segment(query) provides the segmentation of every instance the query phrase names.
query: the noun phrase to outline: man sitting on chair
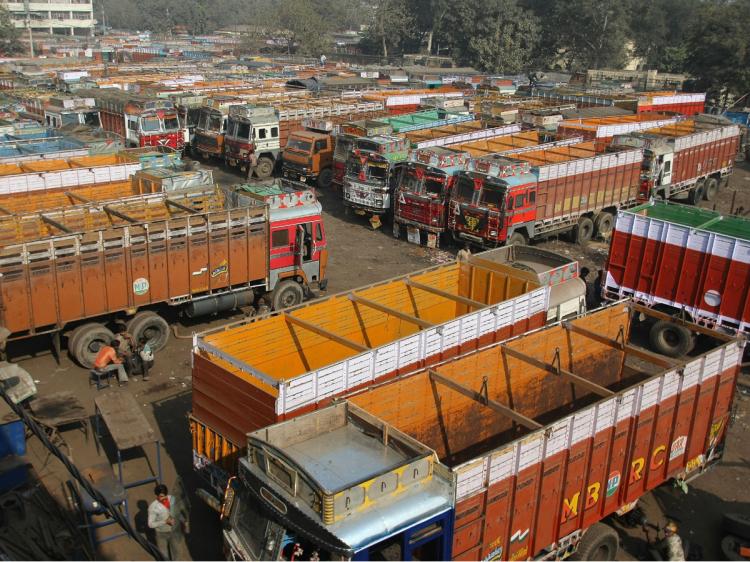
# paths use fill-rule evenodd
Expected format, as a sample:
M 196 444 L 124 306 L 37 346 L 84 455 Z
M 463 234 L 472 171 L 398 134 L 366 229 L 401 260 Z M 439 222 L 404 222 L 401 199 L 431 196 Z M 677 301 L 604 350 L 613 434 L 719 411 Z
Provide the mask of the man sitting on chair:
M 104 372 L 117 371 L 119 383 L 128 383 L 128 377 L 122 360 L 117 353 L 120 343 L 118 340 L 112 340 L 109 346 L 102 346 L 97 355 L 94 362 L 94 368 L 100 372 Z

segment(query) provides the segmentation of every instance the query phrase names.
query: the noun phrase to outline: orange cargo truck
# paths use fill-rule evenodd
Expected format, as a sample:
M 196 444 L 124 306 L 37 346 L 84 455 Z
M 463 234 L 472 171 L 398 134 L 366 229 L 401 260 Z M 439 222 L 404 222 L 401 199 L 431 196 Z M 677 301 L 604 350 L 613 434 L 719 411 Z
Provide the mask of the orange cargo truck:
M 193 409 L 191 419 L 195 466 L 216 492 L 225 483 L 238 451 L 244 447 L 245 433 L 326 405 L 334 398 L 355 389 L 368 387 L 491 343 L 543 326 L 545 322 L 585 311 L 585 288 L 578 276 L 578 262 L 566 257 L 543 255 L 530 248 L 525 251 L 494 250 L 473 256 L 471 263 L 454 263 L 438 266 L 312 302 L 280 314 L 253 321 L 245 321 L 197 335 L 194 340 L 193 365 Z
M 722 458 L 744 341 L 691 323 L 688 329 L 702 335 L 702 349 L 676 360 L 635 346 L 631 337 L 631 318 L 649 311 L 627 301 L 421 369 L 413 375 L 350 394 L 349 400 L 260 430 L 247 435 L 248 453 L 240 458 L 221 507 L 224 546 L 234 559 L 258 559 L 257 552 L 288 556 L 286 548 L 303 551 L 299 559 L 319 559 L 484 560 L 563 559 L 573 554 L 581 560 L 616 560 L 620 539 L 606 518 L 632 509 L 641 496 L 669 480 L 687 482 L 703 473 Z
M 58 350 L 60 333 L 67 335 L 69 352 L 83 366 L 90 367 L 100 346 L 114 337 L 108 323 L 120 318 L 127 319 L 128 331 L 137 339 L 145 336 L 158 351 L 169 339 L 169 327 L 162 314 L 167 304 L 192 317 L 250 305 L 260 296 L 278 306 L 300 303 L 311 286 L 324 285 L 327 252 L 320 205 L 312 193 L 301 185 L 286 182 L 264 187 L 242 186 L 242 207 L 226 204 L 235 194 L 212 189 L 184 190 L 135 196 L 0 218 L 0 323 L 11 340 L 50 332 Z

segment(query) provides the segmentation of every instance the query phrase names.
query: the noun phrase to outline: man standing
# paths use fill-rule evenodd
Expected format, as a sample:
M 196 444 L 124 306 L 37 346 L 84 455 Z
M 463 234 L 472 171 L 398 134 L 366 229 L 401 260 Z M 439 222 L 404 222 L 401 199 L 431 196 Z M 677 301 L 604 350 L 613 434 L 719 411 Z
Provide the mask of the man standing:
M 128 382 L 128 376 L 122 360 L 118 355 L 117 351 L 119 347 L 120 343 L 117 339 L 111 341 L 109 345 L 102 346 L 98 352 L 94 362 L 94 369 L 100 372 L 104 372 L 117 371 L 119 384 L 123 384 Z
M 148 527 L 155 530 L 156 546 L 162 553 L 166 560 L 172 560 L 179 559 L 178 552 L 179 522 L 186 521 L 185 514 L 178 510 L 174 496 L 168 494 L 167 486 L 159 483 L 154 490 L 156 498 L 148 507 Z
M 470 247 L 467 242 L 462 249 L 458 251 L 457 256 L 457 261 L 462 262 L 468 262 L 471 256 L 471 252 Z

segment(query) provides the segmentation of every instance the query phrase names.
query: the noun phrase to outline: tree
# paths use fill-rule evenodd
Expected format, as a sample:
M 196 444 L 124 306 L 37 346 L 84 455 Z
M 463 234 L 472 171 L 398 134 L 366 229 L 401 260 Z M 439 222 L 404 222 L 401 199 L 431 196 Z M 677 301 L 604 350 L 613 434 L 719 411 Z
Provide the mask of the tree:
M 621 68 L 627 57 L 626 47 L 630 33 L 628 17 L 629 0 L 572 0 L 558 1 L 554 5 L 548 18 L 544 21 L 547 35 L 555 38 L 552 42 L 553 48 L 569 69 Z
M 325 24 L 310 0 L 282 0 L 278 6 L 278 25 L 285 33 L 289 52 L 294 49 L 304 54 L 317 56 L 327 50 L 330 46 L 325 33 Z
M 696 78 L 696 86 L 701 90 L 707 92 L 710 100 L 717 105 L 726 108 L 731 98 L 745 95 L 750 89 L 750 43 L 748 39 L 747 30 L 750 23 L 750 1 L 744 0 L 735 2 L 704 4 L 700 10 L 694 26 L 687 41 L 688 55 L 686 61 L 686 69 Z
M 515 0 L 459 0 L 454 2 L 450 11 L 445 17 L 443 34 L 447 36 L 453 55 L 460 63 L 472 66 L 480 70 L 493 73 L 516 73 L 524 71 L 530 63 L 539 33 L 539 24 L 537 18 L 530 12 L 520 7 Z
M 686 42 L 691 28 L 696 24 L 699 11 L 699 0 L 634 0 L 631 12 L 631 22 L 630 26 L 635 55 L 644 59 L 648 68 L 669 72 L 683 72 L 688 51 Z
M 4 6 L 0 6 L 0 54 L 10 55 L 19 53 L 24 49 L 19 40 L 20 34 L 19 29 L 15 27 L 8 10 Z
M 383 56 L 387 58 L 389 47 L 392 51 L 398 48 L 412 36 L 415 28 L 415 22 L 406 0 L 378 0 L 377 5 L 367 30 L 367 39 L 380 46 Z

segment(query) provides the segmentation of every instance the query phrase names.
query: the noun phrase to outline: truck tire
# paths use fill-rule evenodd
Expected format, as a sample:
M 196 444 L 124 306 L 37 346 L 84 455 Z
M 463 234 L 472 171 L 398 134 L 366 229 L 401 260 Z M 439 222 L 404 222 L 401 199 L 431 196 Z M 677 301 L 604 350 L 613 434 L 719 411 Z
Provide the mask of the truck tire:
M 651 327 L 649 333 L 649 341 L 652 349 L 658 353 L 671 357 L 681 357 L 689 353 L 694 344 L 694 339 L 690 331 L 685 327 L 666 320 L 658 320 Z
M 136 314 L 127 324 L 127 330 L 138 344 L 143 337 L 147 338 L 149 345 L 154 352 L 159 351 L 167 345 L 170 337 L 170 330 L 169 325 L 164 318 L 152 311 L 143 311 Z
M 525 235 L 521 232 L 516 231 L 508 238 L 507 243 L 509 245 L 526 245 L 528 241 L 527 240 Z
M 587 217 L 581 217 L 575 230 L 575 241 L 579 243 L 585 243 L 591 240 L 592 236 L 593 238 L 594 226 L 593 221 Z
M 324 168 L 320 173 L 317 180 L 317 187 L 321 189 L 329 189 L 332 183 L 333 173 L 330 168 Z
M 734 535 L 746 540 L 750 540 L 750 516 L 739 513 L 726 513 L 723 518 L 722 526 L 724 533 Z
M 103 345 L 108 345 L 114 338 L 114 333 L 100 323 L 88 323 L 79 327 L 74 335 L 75 347 L 69 350 L 75 359 L 82 367 L 90 369 L 93 367 L 96 356 Z
M 688 200 L 691 205 L 696 205 L 702 200 L 704 196 L 705 186 L 703 182 L 699 182 L 696 186 L 689 191 L 688 196 Z
M 616 531 L 608 525 L 600 522 L 594 524 L 586 531 L 578 545 L 576 552 L 572 555 L 571 559 L 578 560 L 595 560 L 612 561 L 616 559 L 619 547 L 619 538 Z
M 606 240 L 611 234 L 613 228 L 614 222 L 614 218 L 612 214 L 608 212 L 601 212 L 596 218 L 594 226 L 595 226 L 595 231 L 597 235 Z
M 719 181 L 715 178 L 709 178 L 705 183 L 703 197 L 704 200 L 709 201 L 713 201 L 717 194 L 719 189 Z
M 274 165 L 273 161 L 267 157 L 259 157 L 256 166 L 254 170 L 256 176 L 260 179 L 265 179 L 271 177 L 273 173 Z
M 277 311 L 286 308 L 292 307 L 302 303 L 304 296 L 304 291 L 300 284 L 293 280 L 288 279 L 278 283 L 273 292 L 272 303 L 273 309 Z

